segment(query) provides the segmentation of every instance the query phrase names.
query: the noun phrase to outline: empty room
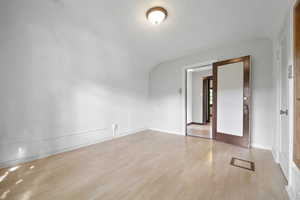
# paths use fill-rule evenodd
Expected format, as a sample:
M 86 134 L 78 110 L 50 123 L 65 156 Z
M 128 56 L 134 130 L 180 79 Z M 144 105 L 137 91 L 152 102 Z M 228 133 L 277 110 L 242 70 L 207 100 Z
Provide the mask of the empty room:
M 171 0 L 118 0 L 0 0 L 0 200 L 300 200 L 300 0 Z

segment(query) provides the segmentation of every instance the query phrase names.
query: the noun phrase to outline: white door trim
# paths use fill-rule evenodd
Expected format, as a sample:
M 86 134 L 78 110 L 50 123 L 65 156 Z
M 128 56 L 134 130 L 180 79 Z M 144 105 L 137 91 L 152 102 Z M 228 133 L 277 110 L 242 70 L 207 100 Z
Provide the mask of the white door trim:
M 182 119 L 182 130 L 184 130 L 184 135 L 187 135 L 186 125 L 187 123 L 187 111 L 186 106 L 187 108 L 187 104 L 186 97 L 187 99 L 186 82 L 187 82 L 186 77 L 186 73 L 188 69 L 199 68 L 208 66 L 213 64 L 217 60 L 211 60 L 213 61 L 200 62 L 189 65 L 184 66 L 182 70 L 182 79 L 181 90 L 182 96 L 181 94 L 182 100 L 182 114 L 183 112 Z
M 281 97 L 282 93 L 282 86 L 281 88 L 282 80 L 282 50 L 282 43 L 285 38 L 288 45 L 288 39 L 289 39 L 287 32 L 289 31 L 284 29 L 281 34 L 281 36 L 278 41 L 279 41 L 278 45 L 277 54 L 277 59 L 278 74 L 277 72 L 278 81 L 277 88 L 278 92 L 278 96 L 277 109 L 276 113 L 278 113 L 277 118 L 279 123 L 278 124 L 278 133 L 277 138 L 278 136 L 277 145 L 277 161 L 281 166 L 281 156 L 280 152 L 281 152 L 283 147 L 282 146 L 282 124 L 280 112 L 282 100 Z M 291 93 L 289 85 L 290 87 L 290 79 L 287 78 L 287 90 L 288 100 L 286 103 L 288 107 L 288 118 L 287 116 L 288 124 L 289 143 L 288 146 L 289 152 L 288 157 L 286 163 L 288 172 L 289 173 L 285 174 L 287 180 L 290 181 L 291 170 L 290 166 L 291 160 L 290 154 L 291 156 L 291 144 L 290 146 L 291 140 L 291 132 L 290 121 L 292 120 L 291 115 L 292 114 L 291 110 L 292 108 L 290 103 Z M 289 58 L 287 56 L 287 63 L 287 69 L 290 64 Z M 287 47 L 286 51 L 287 49 L 288 51 L 288 46 Z

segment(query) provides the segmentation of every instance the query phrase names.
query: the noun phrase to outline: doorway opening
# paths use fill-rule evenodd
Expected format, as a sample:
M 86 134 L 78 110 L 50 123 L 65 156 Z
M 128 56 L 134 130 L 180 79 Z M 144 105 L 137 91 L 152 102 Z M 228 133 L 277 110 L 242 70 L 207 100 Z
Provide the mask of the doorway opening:
M 193 136 L 212 139 L 223 142 L 247 148 L 251 147 L 250 117 L 251 115 L 251 56 L 244 56 L 242 57 L 219 61 L 208 65 L 190 68 L 185 68 L 185 126 L 186 136 Z
M 200 66 L 195 68 L 187 69 L 186 72 L 186 98 L 187 108 L 186 112 L 187 116 L 186 125 L 186 133 L 188 136 L 192 136 L 205 138 L 212 139 L 212 122 L 213 90 L 212 65 L 207 65 L 205 66 Z

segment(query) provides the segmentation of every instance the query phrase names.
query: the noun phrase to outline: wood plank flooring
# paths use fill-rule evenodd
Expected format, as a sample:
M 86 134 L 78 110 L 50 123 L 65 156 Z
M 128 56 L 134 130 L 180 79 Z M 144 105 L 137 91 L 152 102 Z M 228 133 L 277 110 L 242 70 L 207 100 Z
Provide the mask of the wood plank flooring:
M 191 136 L 198 136 L 204 138 L 212 138 L 212 129 L 211 124 L 201 125 L 193 124 L 189 124 L 191 125 L 187 125 L 187 134 Z
M 14 168 L 0 169 L 0 199 L 19 199 L 24 200 L 33 199 L 44 200 L 79 199 L 124 200 L 258 200 L 288 200 L 287 194 L 284 188 L 285 181 L 278 166 L 273 160 L 270 151 L 254 149 L 249 150 L 227 144 L 205 139 L 173 135 L 152 131 L 145 131 L 140 133 L 82 148 L 77 150 L 56 155 L 20 165 Z M 255 162 L 256 168 L 255 172 L 231 166 L 230 161 L 233 156 Z

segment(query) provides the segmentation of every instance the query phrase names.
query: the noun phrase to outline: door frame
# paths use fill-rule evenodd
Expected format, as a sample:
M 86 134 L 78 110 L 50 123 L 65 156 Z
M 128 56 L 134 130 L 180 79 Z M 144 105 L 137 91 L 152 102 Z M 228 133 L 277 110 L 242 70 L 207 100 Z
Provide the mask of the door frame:
M 278 41 L 277 57 L 278 77 L 278 83 L 277 87 L 278 91 L 278 102 L 277 106 L 278 120 L 278 139 L 277 143 L 278 147 L 277 152 L 277 157 L 276 159 L 279 164 L 283 174 L 286 179 L 287 182 L 291 181 L 290 180 L 290 171 L 291 149 L 291 135 L 292 137 L 290 123 L 292 119 L 292 109 L 290 101 L 291 100 L 290 81 L 288 77 L 287 80 L 287 93 L 288 99 L 286 103 L 287 103 L 288 114 L 287 119 L 287 124 L 288 130 L 286 133 L 288 133 L 289 139 L 288 150 L 289 148 L 288 157 L 286 163 L 282 163 L 281 154 L 283 148 L 282 144 L 282 137 L 284 133 L 282 133 L 282 123 L 280 111 L 282 109 L 281 107 L 282 101 L 281 97 L 283 92 L 282 91 L 282 67 L 283 69 L 282 60 L 282 48 L 283 50 L 282 44 L 284 39 L 286 39 L 287 45 L 287 49 L 286 49 L 288 52 L 288 46 L 289 40 L 288 33 L 292 30 L 283 29 L 281 33 L 281 35 Z M 287 70 L 291 64 L 287 55 Z M 285 173 L 283 164 L 286 164 L 287 168 L 286 167 L 287 173 L 286 175 Z
M 276 162 L 279 163 L 279 155 L 281 140 L 281 132 L 280 134 L 281 126 L 280 108 L 281 106 L 281 48 L 280 43 L 277 43 L 275 49 L 274 56 L 275 54 L 275 61 L 276 73 L 276 77 L 278 81 L 276 81 L 276 112 L 275 110 L 276 116 L 276 135 L 274 138 L 273 143 L 275 146 L 273 150 L 272 149 L 273 156 Z
M 283 47 L 282 45 L 284 40 L 286 40 L 286 54 L 289 50 L 289 39 L 291 33 L 289 29 L 284 28 L 279 39 L 279 44 L 278 69 L 279 82 L 278 89 L 279 94 L 278 98 L 278 113 L 279 113 L 278 117 L 279 123 L 278 128 L 279 126 L 278 133 L 278 162 L 284 176 L 285 177 L 287 182 L 288 182 L 292 179 L 290 179 L 291 171 L 290 165 L 292 150 L 291 151 L 292 144 L 291 146 L 292 136 L 291 130 L 292 115 L 291 98 L 292 100 L 291 94 L 292 96 L 290 81 L 291 83 L 291 77 L 286 77 L 286 93 L 287 97 L 286 108 L 284 108 L 288 110 L 287 122 L 287 131 L 283 133 L 282 130 L 282 116 L 280 113 L 282 101 L 282 95 L 283 93 L 282 88 L 282 84 L 283 80 L 282 77 L 283 59 L 282 55 L 283 51 Z M 284 155 L 280 153 L 283 152 L 283 136 L 287 137 L 286 136 L 287 133 L 288 135 L 289 140 L 288 147 L 288 152 L 287 156 L 284 156 Z M 288 53 L 286 56 L 286 71 L 287 69 L 288 71 L 292 64 L 290 59 L 289 58 Z M 288 73 L 285 74 L 288 75 Z
M 294 48 L 294 11 L 295 10 L 291 9 L 291 13 L 288 18 L 288 22 L 285 23 L 282 29 L 276 42 L 274 51 L 276 67 L 276 77 L 278 81 L 276 83 L 276 120 L 277 124 L 276 129 L 276 134 L 274 138 L 273 143 L 272 151 L 275 161 L 281 166 L 280 152 L 282 148 L 281 119 L 280 113 L 281 105 L 281 93 L 282 95 L 281 86 L 282 81 L 281 79 L 282 73 L 281 75 L 282 59 L 281 57 L 282 53 L 282 48 L 281 43 L 285 36 L 287 39 L 288 46 L 287 51 L 290 51 L 291 54 L 287 61 L 288 67 L 292 67 L 293 71 L 295 66 L 294 53 L 295 55 Z M 294 99 L 295 95 L 294 93 L 295 87 L 291 82 L 295 81 L 293 76 L 292 79 L 288 79 L 288 91 L 289 99 L 288 104 L 289 114 L 288 118 L 289 138 L 289 157 L 287 162 L 288 164 L 288 172 L 287 176 L 285 176 L 288 182 L 292 180 L 292 168 L 297 166 L 293 161 L 293 155 L 294 129 L 295 124 L 294 121 L 294 103 L 295 103 Z M 295 1 L 294 7 L 296 5 Z
M 251 125 L 250 127 L 251 119 L 251 74 L 250 70 L 251 62 L 251 56 L 242 56 L 244 57 L 235 58 L 213 63 L 213 120 L 212 127 L 213 139 L 219 140 L 240 146 L 248 148 L 252 147 L 251 146 Z M 219 134 L 217 131 L 217 87 L 218 81 L 217 72 L 217 68 L 228 64 L 238 63 L 237 62 L 244 62 L 244 78 L 243 97 L 247 97 L 247 100 L 243 99 L 243 105 L 244 107 L 246 104 L 248 111 L 246 114 L 243 106 L 243 109 L 243 133 L 242 140 L 240 136 L 236 136 L 224 134 Z
M 204 77 L 203 82 L 203 95 L 202 100 L 203 114 L 202 112 L 203 118 L 203 123 L 211 123 L 210 117 L 211 118 L 210 114 L 212 109 L 210 106 L 210 98 L 211 80 L 213 80 L 213 76 L 206 76 L 208 77 Z M 206 85 L 205 86 L 204 81 L 207 81 L 208 85 Z M 204 120 L 205 118 L 205 122 Z
M 212 67 L 212 64 L 217 61 L 215 60 L 211 60 L 213 61 L 201 62 L 185 66 L 186 67 L 183 67 L 182 75 L 183 73 L 182 82 L 182 88 L 179 89 L 179 94 L 185 94 L 180 96 L 182 96 L 182 100 L 184 103 L 182 107 L 182 113 L 184 113 L 184 115 L 182 121 L 183 122 L 182 125 L 184 131 L 184 135 L 187 136 L 188 136 L 187 131 L 187 72 L 189 69 L 193 69 L 204 68 Z

